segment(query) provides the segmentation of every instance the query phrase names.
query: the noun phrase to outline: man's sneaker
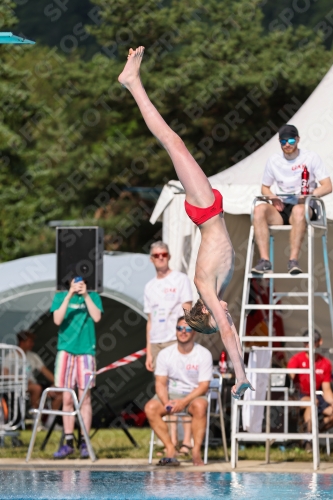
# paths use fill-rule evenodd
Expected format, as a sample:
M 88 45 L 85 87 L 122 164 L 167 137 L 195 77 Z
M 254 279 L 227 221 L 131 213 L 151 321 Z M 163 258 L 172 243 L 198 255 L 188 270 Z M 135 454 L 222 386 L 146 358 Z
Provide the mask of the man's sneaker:
M 299 274 L 303 272 L 301 268 L 299 267 L 298 262 L 296 259 L 290 259 L 288 263 L 288 270 L 289 274 L 295 275 Z
M 58 451 L 54 453 L 53 457 L 56 459 L 63 459 L 74 453 L 74 448 L 66 444 L 61 446 L 60 447 Z
M 256 266 L 251 269 L 251 271 L 253 274 L 257 274 L 272 273 L 272 265 L 270 261 L 269 260 L 261 259 L 260 259 L 256 265 Z
M 89 458 L 89 454 L 86 443 L 84 442 L 82 442 L 80 448 L 80 458 L 84 459 Z

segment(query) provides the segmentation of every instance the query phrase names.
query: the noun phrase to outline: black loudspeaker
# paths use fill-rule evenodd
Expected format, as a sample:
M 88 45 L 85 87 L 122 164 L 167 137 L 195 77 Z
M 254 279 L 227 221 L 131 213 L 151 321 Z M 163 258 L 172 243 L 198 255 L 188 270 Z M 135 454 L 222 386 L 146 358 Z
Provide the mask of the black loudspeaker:
M 72 279 L 77 276 L 81 276 L 87 284 L 88 291 L 96 291 L 100 293 L 103 291 L 103 261 L 104 239 L 104 232 L 102 228 L 96 227 L 57 227 L 56 232 L 57 275 L 57 290 L 67 290 Z

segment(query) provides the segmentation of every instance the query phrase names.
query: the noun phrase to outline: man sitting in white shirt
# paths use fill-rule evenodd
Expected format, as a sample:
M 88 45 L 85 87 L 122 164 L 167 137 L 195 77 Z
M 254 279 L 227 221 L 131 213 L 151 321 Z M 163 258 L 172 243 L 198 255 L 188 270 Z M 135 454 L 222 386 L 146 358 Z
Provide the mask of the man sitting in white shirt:
M 332 185 L 328 170 L 317 153 L 298 148 L 300 139 L 297 127 L 287 124 L 279 129 L 279 140 L 282 151 L 273 155 L 268 160 L 264 172 L 261 190 L 262 194 L 270 198 L 271 203 L 261 203 L 255 207 L 253 224 L 256 241 L 260 255 L 260 260 L 252 269 L 252 273 L 259 274 L 269 273 L 273 271 L 273 266 L 269 259 L 269 225 L 291 225 L 290 240 L 290 253 L 287 271 L 291 274 L 298 274 L 302 272 L 298 262 L 298 257 L 300 249 L 306 230 L 304 198 L 301 194 L 302 174 L 305 166 L 309 173 L 309 193 L 317 197 L 321 197 L 332 192 Z M 316 214 L 310 207 L 310 220 L 316 220 Z M 274 183 L 278 194 L 274 194 L 271 188 Z M 280 198 L 279 194 L 288 195 Z
M 212 376 L 213 362 L 211 352 L 199 344 L 193 343 L 196 332 L 189 327 L 183 316 L 178 319 L 177 326 L 177 343 L 166 348 L 159 353 L 157 357 L 155 373 L 156 382 L 156 395 L 145 405 L 145 411 L 151 427 L 164 444 L 166 451 L 166 456 L 159 461 L 159 465 L 174 466 L 180 465 L 175 457 L 176 450 L 169 435 L 167 424 L 161 417 L 181 412 L 188 412 L 192 417 L 192 431 L 194 442 L 192 457 L 194 465 L 203 465 L 200 452 L 205 433 L 206 425 L 207 401 L 206 395 Z

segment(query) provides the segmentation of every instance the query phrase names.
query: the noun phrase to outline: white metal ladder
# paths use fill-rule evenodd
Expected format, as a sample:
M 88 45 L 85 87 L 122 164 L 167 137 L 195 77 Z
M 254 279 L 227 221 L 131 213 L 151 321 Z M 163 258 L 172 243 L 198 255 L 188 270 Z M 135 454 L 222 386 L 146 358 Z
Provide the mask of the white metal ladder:
M 231 465 L 233 469 L 237 466 L 239 441 L 266 441 L 266 462 L 269 463 L 269 453 L 270 441 L 283 438 L 294 440 L 311 440 L 313 448 L 313 469 L 317 470 L 320 462 L 318 432 L 318 423 L 315 391 L 316 391 L 314 364 L 314 343 L 313 339 L 314 325 L 314 297 L 320 297 L 328 304 L 332 331 L 333 336 L 333 309 L 331 285 L 327 249 L 327 223 L 324 203 L 321 199 L 310 196 L 305 199 L 305 212 L 307 227 L 308 259 L 308 272 L 292 276 L 288 273 L 266 273 L 260 276 L 251 273 L 254 251 L 254 228 L 252 224 L 250 229 L 245 270 L 239 333 L 242 346 L 248 341 L 261 341 L 268 342 L 268 347 L 256 348 L 271 351 L 304 351 L 306 348 L 286 347 L 282 348 L 278 347 L 274 348 L 272 344 L 277 341 L 300 343 L 309 342 L 309 369 L 265 368 L 258 368 L 246 369 L 246 372 L 274 374 L 307 373 L 310 377 L 310 401 L 292 401 L 270 400 L 270 382 L 268 387 L 267 400 L 262 401 L 248 400 L 233 400 L 231 448 Z M 270 433 L 270 413 L 269 408 L 274 406 L 299 407 L 311 406 L 312 428 L 312 433 Z M 300 336 L 291 336 L 287 337 L 273 336 L 273 310 L 302 310 L 307 311 L 308 337 Z M 266 432 L 260 433 L 239 432 L 239 425 L 240 407 L 246 405 L 266 406 Z M 313 274 L 314 262 L 314 232 L 316 228 L 322 232 L 321 237 L 326 280 L 326 292 L 314 292 L 314 278 Z M 246 326 L 247 316 L 250 310 L 268 310 L 268 336 L 246 336 Z M 269 279 L 269 304 L 249 304 L 251 278 Z M 274 280 L 283 278 L 294 279 L 307 279 L 307 292 L 274 292 Z M 270 226 L 270 239 L 269 243 L 270 255 L 270 260 L 274 266 L 274 237 L 271 232 L 291 229 L 291 226 Z M 308 304 L 277 304 L 284 297 L 307 297 Z M 266 197 L 256 197 L 253 203 L 251 214 L 251 223 L 253 219 L 254 207 L 258 201 L 268 201 Z M 314 209 L 317 216 L 317 221 L 311 221 L 309 217 L 309 210 L 310 206 Z

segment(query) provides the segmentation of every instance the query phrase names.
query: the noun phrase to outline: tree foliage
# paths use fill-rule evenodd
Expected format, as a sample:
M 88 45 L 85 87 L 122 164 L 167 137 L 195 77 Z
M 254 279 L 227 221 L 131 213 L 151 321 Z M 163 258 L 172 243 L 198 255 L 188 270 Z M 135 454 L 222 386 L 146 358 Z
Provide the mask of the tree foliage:
M 19 20 L 18 27 L 19 31 L 45 45 L 52 46 L 66 46 L 66 38 L 79 33 L 77 48 L 87 58 L 91 57 L 99 48 L 94 37 L 84 36 L 82 30 L 83 25 L 89 25 L 94 24 L 96 17 L 96 7 L 91 0 L 63 0 L 55 2 L 47 2 L 43 0 L 15 0 L 16 6 L 15 11 Z M 325 38 L 326 47 L 331 47 L 333 38 L 332 24 L 332 2 L 328 0 L 315 1 L 307 0 L 278 0 L 262 0 L 260 5 L 263 12 L 263 25 L 267 31 L 279 30 L 283 31 L 289 26 L 296 27 L 303 25 L 315 30 L 319 24 L 326 21 L 327 31 Z M 224 0 L 219 0 L 219 8 L 224 8 Z M 114 4 L 110 1 L 109 9 Z M 135 6 L 131 5 L 131 10 Z
M 63 51 L 38 44 L 32 47 L 2 47 L 0 96 L 2 113 L 0 124 L 0 150 L 2 160 L 0 178 L 0 195 L 5 215 L 0 221 L 1 238 L 0 259 L 8 260 L 34 253 L 53 251 L 54 233 L 47 225 L 50 220 L 77 220 L 79 224 L 100 224 L 106 229 L 106 249 L 146 251 L 145 243 L 156 236 L 156 230 L 147 223 L 154 202 L 134 192 L 142 187 L 159 188 L 175 175 L 170 159 L 148 130 L 131 95 L 116 82 L 130 47 L 144 45 L 146 49 L 142 70 L 142 79 L 153 101 L 171 127 L 180 134 L 206 173 L 210 175 L 228 167 L 266 142 L 279 126 L 290 118 L 319 82 L 330 66 L 332 53 L 325 48 L 320 34 L 302 26 L 266 32 L 263 27 L 263 14 L 258 1 L 208 0 L 204 3 L 186 0 L 138 0 L 129 8 L 128 0 L 93 0 L 92 24 L 85 28 L 101 48 L 91 59 L 82 58 L 79 50 Z M 7 27 L 15 23 L 10 1 L 0 7 Z
M 82 57 L 89 59 L 98 49 L 95 38 L 86 32 L 85 25 L 91 24 L 94 11 L 94 7 L 89 0 L 60 0 L 56 1 L 36 0 L 16 0 L 16 7 L 15 11 L 19 21 L 17 29 L 27 37 L 35 40 L 40 44 L 52 47 L 56 46 L 66 54 L 70 54 L 74 51 L 79 51 Z
M 323 40 L 327 48 L 332 47 L 333 35 L 333 6 L 331 0 L 322 0 L 319 2 L 307 0 L 302 1 L 294 0 L 279 0 L 279 2 L 272 0 L 265 0 L 261 3 L 264 16 L 263 23 L 267 31 L 273 31 L 275 30 L 284 31 L 289 27 L 297 27 L 303 24 L 315 32 L 322 31 Z

